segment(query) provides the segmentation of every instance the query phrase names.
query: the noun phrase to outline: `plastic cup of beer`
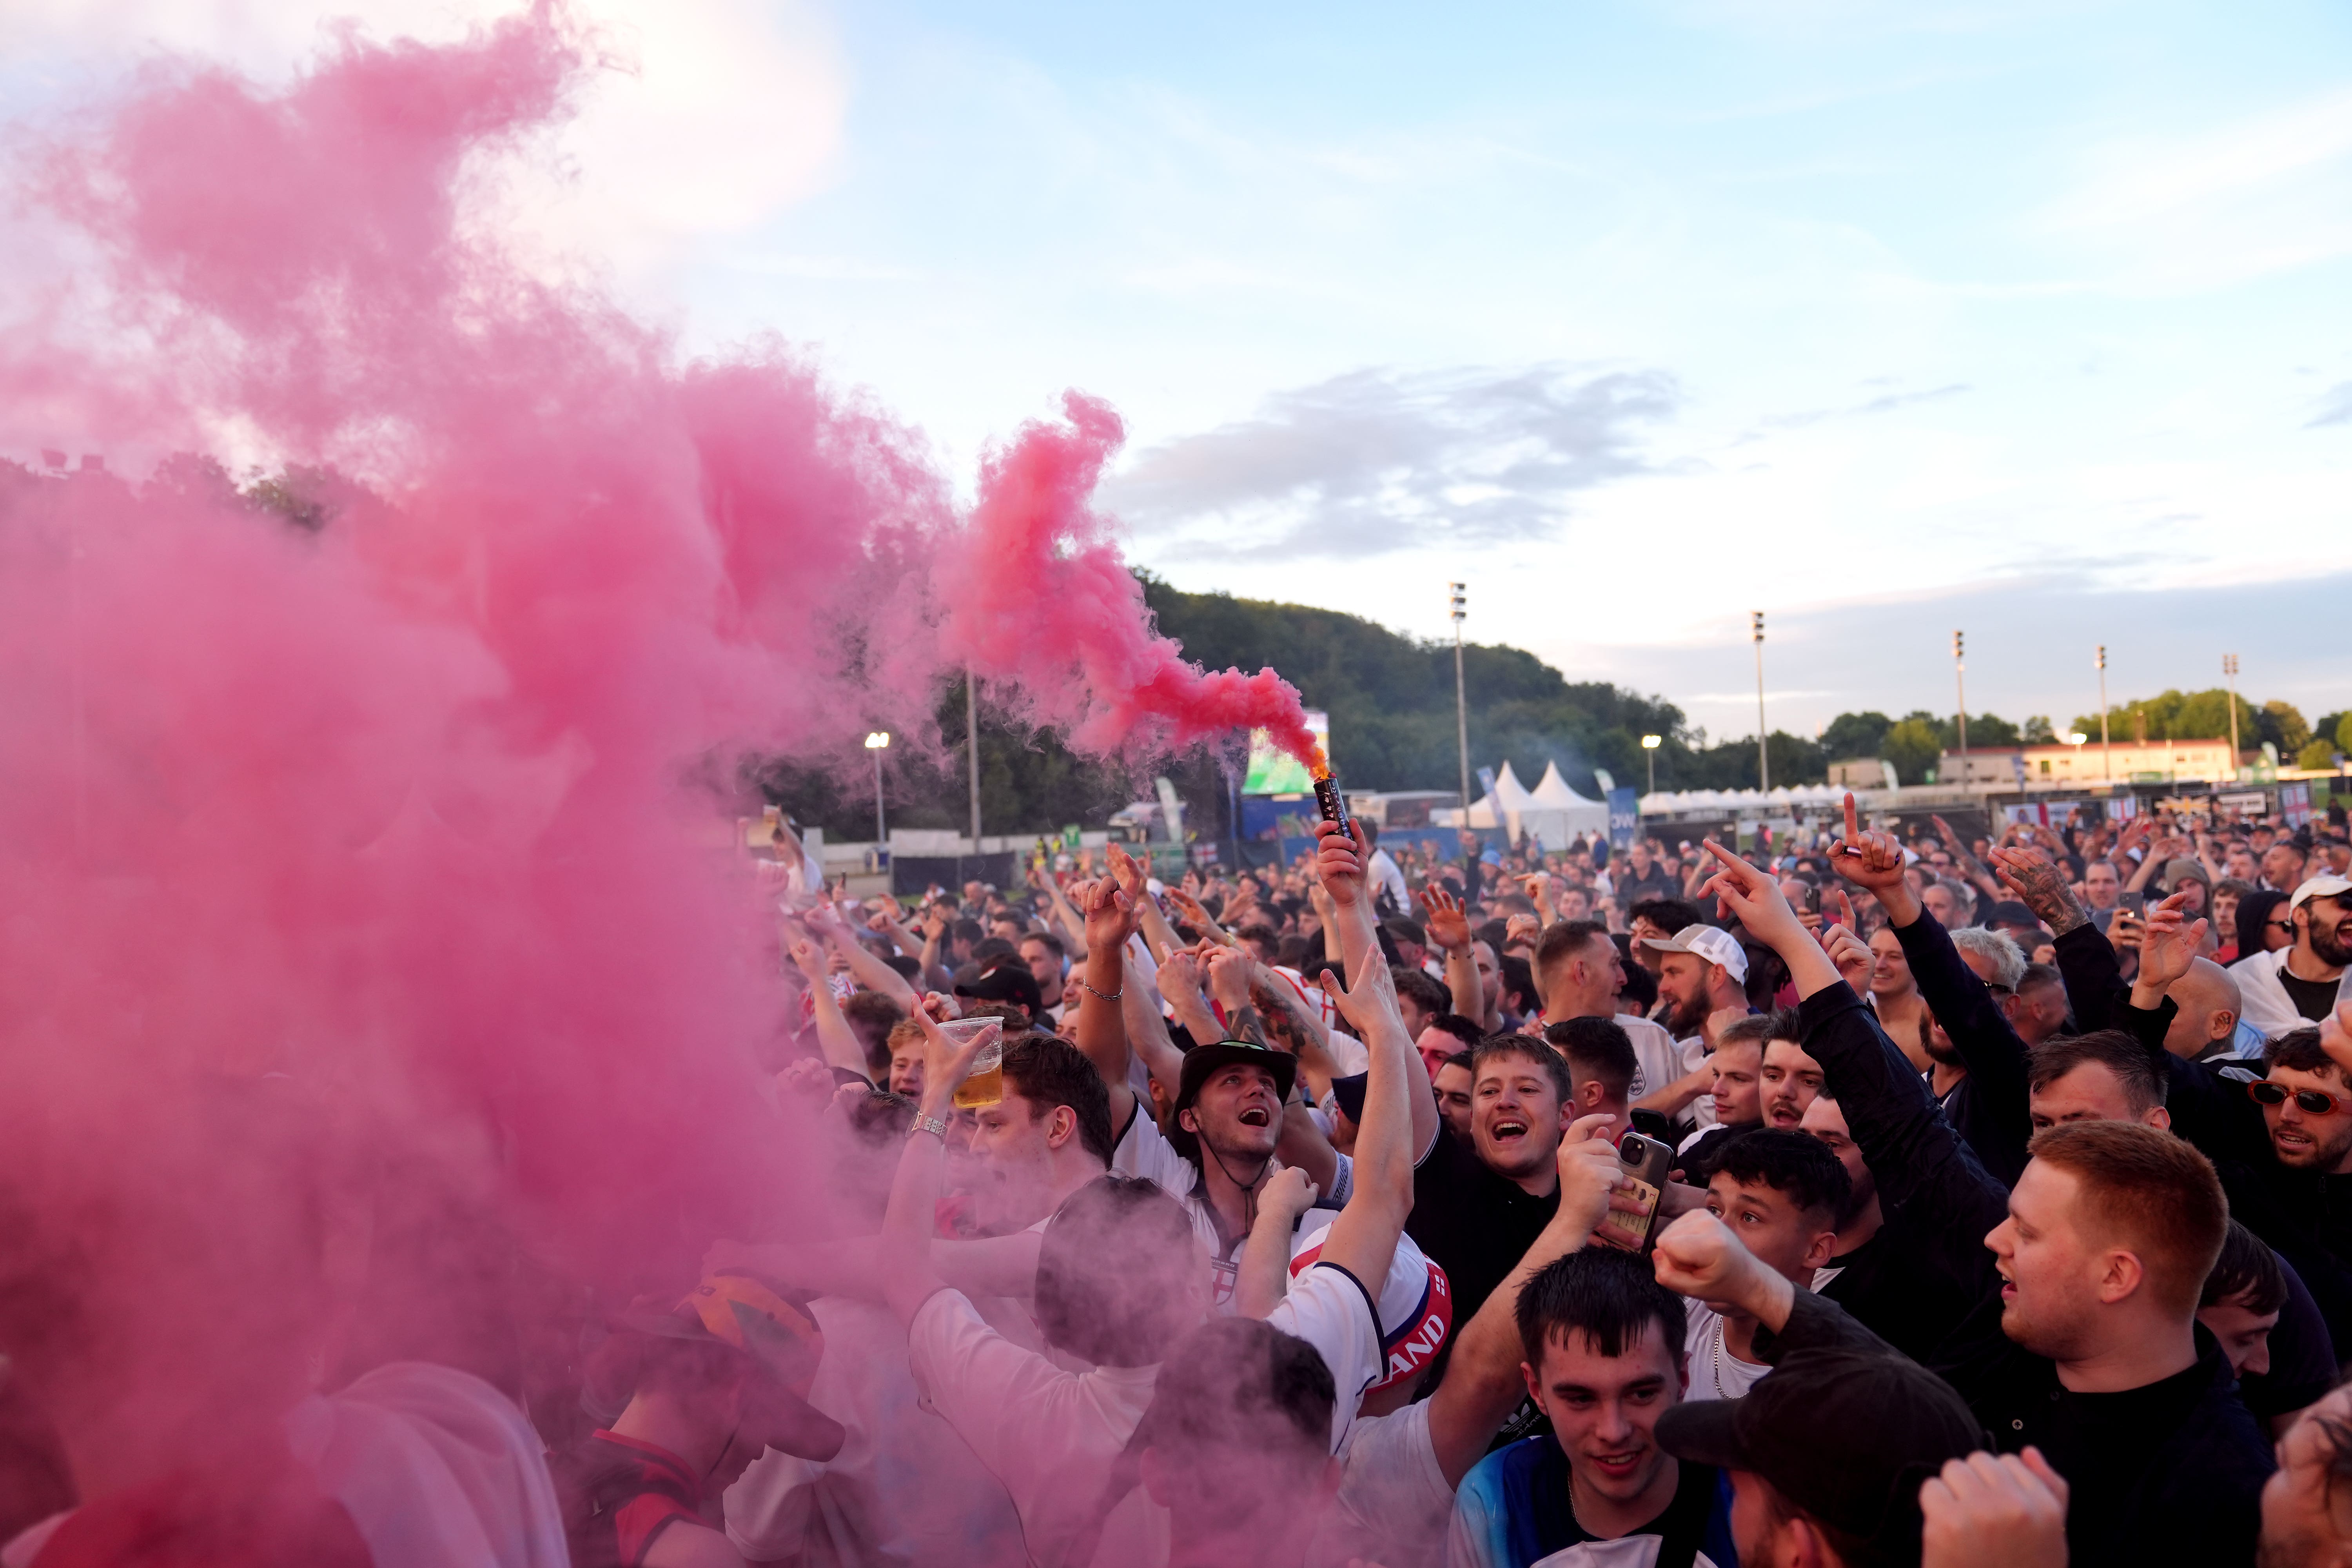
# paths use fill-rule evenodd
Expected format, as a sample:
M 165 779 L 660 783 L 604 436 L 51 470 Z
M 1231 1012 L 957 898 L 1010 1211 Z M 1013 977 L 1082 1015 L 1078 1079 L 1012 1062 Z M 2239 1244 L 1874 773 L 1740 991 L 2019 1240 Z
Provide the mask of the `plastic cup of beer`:
M 953 1103 L 958 1109 L 971 1110 L 999 1103 L 1003 1098 L 1002 1046 L 1003 1020 L 993 1016 L 951 1020 L 940 1026 L 940 1031 L 958 1049 L 976 1037 L 985 1037 L 969 1074 L 954 1093 Z

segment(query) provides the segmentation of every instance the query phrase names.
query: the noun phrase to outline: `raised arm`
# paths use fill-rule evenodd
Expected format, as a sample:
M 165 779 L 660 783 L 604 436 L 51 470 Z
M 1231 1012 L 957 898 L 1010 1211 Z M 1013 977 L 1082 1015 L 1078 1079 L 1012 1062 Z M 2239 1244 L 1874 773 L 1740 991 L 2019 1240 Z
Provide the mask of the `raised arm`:
M 1292 1240 L 1297 1221 L 1315 1203 L 1318 1190 L 1306 1172 L 1294 1166 L 1276 1171 L 1256 1195 L 1256 1214 L 1238 1262 L 1233 1299 L 1234 1315 L 1263 1320 L 1286 1295 Z
M 1346 830 L 1328 821 L 1317 823 L 1318 847 L 1317 868 L 1321 884 L 1333 903 L 1332 929 L 1337 932 L 1343 972 L 1353 976 L 1366 951 L 1379 951 L 1379 939 L 1363 868 L 1370 852 L 1360 828 L 1351 819 Z
M 1439 886 L 1425 887 L 1419 897 L 1424 911 L 1424 929 L 1432 942 L 1445 954 L 1446 977 L 1454 1012 L 1477 1023 L 1483 1032 L 1496 1032 L 1499 1022 L 1486 1014 L 1483 988 L 1475 960 L 1470 925 L 1460 902 Z
M 1883 1194 L 1895 1206 L 1917 1205 L 1921 1222 L 1969 1253 L 1971 1263 L 1989 1257 L 1977 1242 L 2006 1213 L 2006 1194 L 1942 1116 L 1925 1085 L 1871 1016 L 1852 987 L 1841 978 L 1830 953 L 1798 922 L 1773 880 L 1711 844 L 1708 850 L 1726 865 L 1707 887 L 1789 965 L 1799 994 L 1802 1044 L 1823 1068 L 1824 1091 L 1836 1100 Z
M 924 1088 L 915 1127 L 908 1133 L 896 1173 L 876 1256 L 883 1298 L 902 1324 L 909 1324 L 926 1300 L 947 1285 L 931 1263 L 929 1247 L 943 1176 L 947 1121 L 953 1111 L 953 1098 L 982 1047 L 999 1037 L 1000 1029 L 980 1029 L 960 1047 L 950 1041 L 922 1008 L 912 1015 L 921 1025 L 926 1039 Z
M 1123 996 L 1127 983 L 1124 950 L 1136 924 L 1136 910 L 1125 889 L 1108 877 L 1082 888 L 1087 954 L 1084 978 L 1074 981 L 1079 1009 L 1076 1030 L 1076 1046 L 1096 1068 L 1108 1093 L 1113 1128 L 1125 1128 L 1135 1108 L 1135 1096 L 1128 1079 L 1129 1047 L 1123 1012 Z
M 1122 948 L 1123 973 L 1120 1005 L 1129 1050 L 1140 1058 L 1153 1080 L 1160 1084 L 1171 1105 L 1180 1093 L 1182 1053 L 1176 1047 L 1160 1009 L 1160 995 L 1154 982 L 1147 979 Z M 1181 966 L 1189 966 L 1189 957 L 1172 953 L 1169 963 L 1159 970 L 1160 979 L 1167 982 Z
M 1334 993 L 1335 1002 L 1370 1053 L 1362 1117 L 1353 1155 L 1353 1184 L 1341 1213 L 1328 1232 L 1319 1260 L 1342 1267 L 1370 1289 L 1386 1279 L 1396 1244 L 1412 1204 L 1414 1163 L 1421 1151 L 1413 1144 L 1412 1099 L 1431 1101 L 1426 1075 L 1416 1056 L 1398 1006 L 1391 973 L 1378 950 L 1368 946 L 1344 989 Z M 1327 837 L 1326 860 L 1344 851 Z
M 1970 1131 L 1987 1164 L 2011 1173 L 2022 1169 L 2032 1131 L 2025 1045 L 1979 978 L 1967 966 L 1942 924 L 1927 916 L 1904 881 L 1902 850 L 1891 834 L 1858 831 L 1851 793 L 1845 799 L 1846 834 L 1832 849 L 1832 860 L 1842 877 L 1875 895 L 1885 908 L 1922 997 L 1958 1052 L 1969 1072 L 1972 1115 Z
M 1031 878 L 1033 884 L 1046 893 L 1055 918 L 1063 926 L 1071 948 L 1068 955 L 1073 964 L 1083 964 L 1091 954 L 1086 944 L 1086 933 L 1084 917 L 1072 904 L 1061 884 L 1052 875 L 1032 869 Z
M 1183 945 L 1150 893 L 1146 870 L 1120 845 L 1109 845 L 1105 852 L 1111 874 L 1136 915 L 1137 925 L 1155 963 L 1165 963 L 1170 953 Z
M 871 1080 L 871 1068 L 861 1045 L 832 994 L 822 951 L 806 937 L 786 931 L 790 955 L 804 979 L 812 1003 L 815 1033 L 821 1052 L 828 1066 L 842 1068 Z
M 1983 862 L 1979 861 L 1967 847 L 1966 842 L 1938 814 L 1931 818 L 1969 884 L 1984 894 L 1988 900 L 1997 901 L 2002 897 L 2002 889 Z
M 1195 928 L 1204 939 L 1217 945 L 1229 947 L 1237 945 L 1237 940 L 1213 918 L 1199 899 L 1190 892 L 1177 889 L 1169 889 L 1165 896 L 1187 922 Z
M 842 955 L 853 978 L 862 986 L 887 996 L 903 1007 L 912 1009 L 919 997 L 901 974 L 866 948 L 831 907 L 824 906 L 821 911 L 812 911 L 814 924 L 830 950 Z

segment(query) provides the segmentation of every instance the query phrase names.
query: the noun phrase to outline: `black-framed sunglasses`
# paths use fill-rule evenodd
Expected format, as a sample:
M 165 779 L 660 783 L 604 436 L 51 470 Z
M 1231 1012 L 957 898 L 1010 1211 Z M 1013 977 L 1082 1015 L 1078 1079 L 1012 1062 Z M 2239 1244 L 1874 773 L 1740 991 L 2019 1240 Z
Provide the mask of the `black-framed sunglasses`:
M 2254 1080 L 2247 1084 L 2247 1092 L 2257 1103 L 2265 1106 L 2280 1106 L 2292 1098 L 2297 1107 L 2307 1114 L 2317 1115 L 2332 1114 L 2345 1109 L 2344 1103 L 2336 1097 L 2323 1091 L 2309 1089 L 2291 1090 L 2282 1085 L 2267 1080 Z

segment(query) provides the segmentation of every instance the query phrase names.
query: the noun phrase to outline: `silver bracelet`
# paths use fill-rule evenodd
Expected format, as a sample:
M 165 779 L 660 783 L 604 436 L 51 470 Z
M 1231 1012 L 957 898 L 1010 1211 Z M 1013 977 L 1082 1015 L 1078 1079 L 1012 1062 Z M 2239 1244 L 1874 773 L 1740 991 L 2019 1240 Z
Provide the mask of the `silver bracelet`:
M 1123 984 L 1119 990 L 1106 994 L 1094 987 L 1084 979 L 1073 977 L 1070 983 L 1107 1002 L 1118 1002 L 1123 994 Z
M 949 1132 L 949 1126 L 944 1121 L 923 1114 L 919 1110 L 907 1132 L 909 1139 L 919 1134 L 929 1133 L 945 1141 Z

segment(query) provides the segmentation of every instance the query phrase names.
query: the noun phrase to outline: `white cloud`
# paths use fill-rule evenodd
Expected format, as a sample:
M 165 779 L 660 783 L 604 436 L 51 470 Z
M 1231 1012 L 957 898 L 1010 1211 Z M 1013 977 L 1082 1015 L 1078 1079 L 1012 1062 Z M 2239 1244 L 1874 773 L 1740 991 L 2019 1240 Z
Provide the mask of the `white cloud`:
M 544 153 L 504 183 L 513 213 L 539 247 L 612 265 L 629 277 L 666 268 L 703 238 L 742 232 L 824 184 L 838 150 L 848 96 L 848 71 L 824 14 L 805 0 L 598 0 L 570 10 L 604 59 L 575 115 Z M 444 41 L 521 9 L 512 0 L 11 0 L 0 8 L 0 55 L 52 82 L 100 86 L 142 54 L 160 51 L 214 59 L 266 82 L 282 79 L 348 23 L 366 37 Z
M 2114 140 L 2090 150 L 2080 183 L 2038 214 L 2033 226 L 2049 237 L 2083 247 L 2105 260 L 2123 287 L 2158 292 L 2201 290 L 2352 255 L 2352 89 L 2340 89 L 2192 132 Z

